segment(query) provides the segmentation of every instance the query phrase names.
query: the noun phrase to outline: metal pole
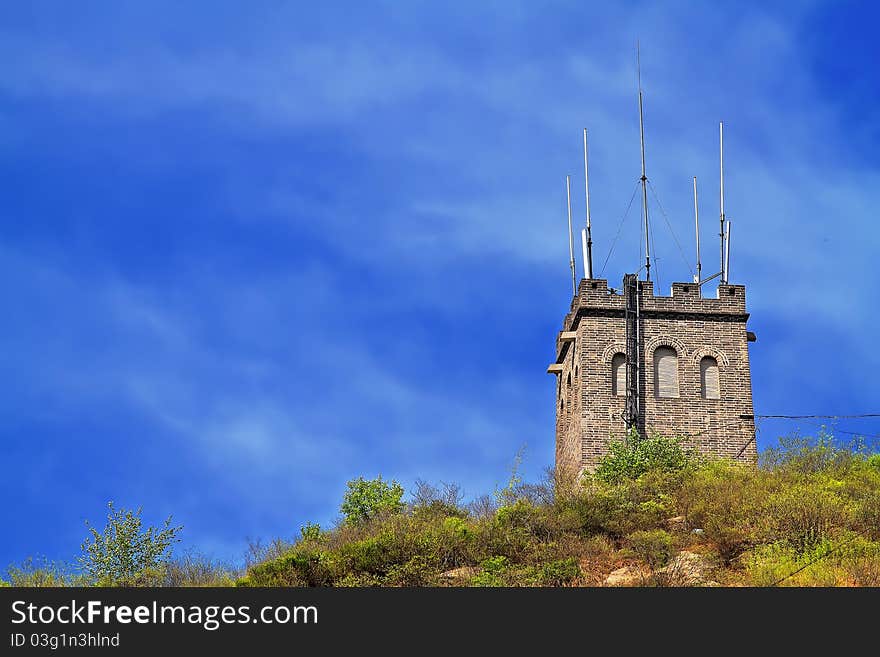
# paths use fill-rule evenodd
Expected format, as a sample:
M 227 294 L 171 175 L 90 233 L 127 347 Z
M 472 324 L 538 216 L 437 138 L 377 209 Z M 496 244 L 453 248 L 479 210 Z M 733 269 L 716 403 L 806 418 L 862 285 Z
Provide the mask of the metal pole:
M 720 239 L 721 273 L 722 271 L 721 283 L 727 283 L 724 264 L 725 254 L 725 224 L 724 201 L 724 187 L 723 164 L 723 122 L 719 122 L 720 167 L 720 231 L 719 235 Z
M 729 269 L 730 245 L 731 221 L 727 220 L 726 223 L 725 248 L 724 277 L 724 282 L 726 285 L 729 281 Z
M 568 230 L 570 259 L 570 265 L 572 280 L 573 294 L 577 294 L 576 276 L 575 269 L 575 262 L 573 252 L 573 244 L 572 225 L 571 210 L 570 187 L 570 176 L 566 175 L 566 180 L 568 215 Z
M 582 228 L 581 232 L 582 254 L 585 270 L 585 278 L 590 279 L 591 277 L 591 269 L 590 256 L 588 246 L 587 230 Z
M 592 266 L 592 254 L 591 219 L 589 193 L 588 172 L 588 160 L 587 131 L 585 127 L 583 131 L 584 151 L 585 179 L 586 218 L 586 234 L 582 235 L 582 239 L 585 243 L 584 256 L 585 278 L 589 279 L 593 279 Z
M 643 97 L 640 79 L 640 54 L 639 45 L 637 41 L 637 69 L 639 92 L 639 117 L 640 131 L 641 153 L 641 181 L 643 201 L 643 216 L 646 262 L 646 280 L 651 281 L 650 272 L 650 255 L 649 222 L 647 196 L 647 182 L 645 158 L 645 145 L 644 132 L 643 109 Z
M 700 244 L 700 237 L 698 211 L 697 177 L 693 177 L 693 188 L 694 204 L 695 224 L 696 246 L 696 273 L 694 281 L 695 283 L 699 284 L 701 279 L 701 267 Z

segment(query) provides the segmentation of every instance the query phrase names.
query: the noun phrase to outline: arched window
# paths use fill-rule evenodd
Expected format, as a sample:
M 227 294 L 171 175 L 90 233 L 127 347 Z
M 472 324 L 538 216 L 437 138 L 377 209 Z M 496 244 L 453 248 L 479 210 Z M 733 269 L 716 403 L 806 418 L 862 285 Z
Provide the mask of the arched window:
M 612 371 L 612 396 L 626 396 L 626 356 L 622 353 L 617 353 L 613 356 L 611 365 Z
M 720 390 L 719 371 L 717 361 L 714 357 L 706 356 L 701 359 L 700 366 L 701 396 L 705 399 L 720 399 Z
M 678 363 L 677 352 L 671 347 L 664 346 L 656 349 L 654 353 L 654 379 L 655 397 L 660 398 L 675 398 L 679 396 L 678 368 Z
M 567 377 L 567 386 L 571 386 L 572 379 L 571 377 L 571 373 L 570 371 Z

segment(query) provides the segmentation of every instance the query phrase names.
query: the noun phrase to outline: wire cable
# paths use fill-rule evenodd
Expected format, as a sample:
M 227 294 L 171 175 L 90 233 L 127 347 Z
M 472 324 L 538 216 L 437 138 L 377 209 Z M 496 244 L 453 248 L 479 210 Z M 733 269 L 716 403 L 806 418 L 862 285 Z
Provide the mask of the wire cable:
M 862 413 L 864 414 L 834 415 L 755 415 L 754 418 L 769 419 L 845 419 L 868 418 L 873 418 L 880 417 L 880 413 Z
M 626 217 L 627 217 L 633 203 L 639 182 L 637 181 L 626 209 L 618 225 L 617 233 L 612 242 L 603 264 L 600 274 L 600 278 L 603 276 L 606 266 L 611 255 L 620 236 Z
M 663 217 L 677 247 L 682 259 L 692 276 L 696 275 L 686 256 L 669 219 L 661 203 L 652 182 L 648 181 L 648 185 L 650 188 L 655 201 Z
M 775 581 L 770 585 L 774 587 L 793 576 L 801 572 L 810 566 L 824 559 L 845 547 L 860 537 L 864 538 L 864 534 L 865 533 L 853 530 L 855 534 L 846 541 L 829 550 L 823 554 Z

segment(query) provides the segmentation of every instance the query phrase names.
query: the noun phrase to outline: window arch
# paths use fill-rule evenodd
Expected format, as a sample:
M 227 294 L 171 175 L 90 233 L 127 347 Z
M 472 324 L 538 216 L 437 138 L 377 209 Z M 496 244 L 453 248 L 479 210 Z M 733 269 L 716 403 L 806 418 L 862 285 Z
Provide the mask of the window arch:
M 654 385 L 655 397 L 660 398 L 675 398 L 679 396 L 678 366 L 678 361 L 677 352 L 673 348 L 666 346 L 660 346 L 654 352 Z
M 701 393 L 702 398 L 707 399 L 720 399 L 720 381 L 718 364 L 716 358 L 709 356 L 705 356 L 700 361 L 700 371 Z
M 626 396 L 626 356 L 622 353 L 615 353 L 611 361 L 612 377 L 611 386 L 612 390 L 611 392 L 612 396 Z
M 572 382 L 571 372 L 569 372 L 567 376 L 567 386 L 570 387 Z

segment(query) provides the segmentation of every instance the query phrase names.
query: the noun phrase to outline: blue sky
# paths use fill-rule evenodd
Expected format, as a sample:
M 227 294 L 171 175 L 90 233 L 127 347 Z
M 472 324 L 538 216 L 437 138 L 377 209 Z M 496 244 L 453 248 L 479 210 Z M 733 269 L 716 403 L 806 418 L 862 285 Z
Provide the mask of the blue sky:
M 691 176 L 699 177 L 706 271 L 714 265 L 718 120 L 725 121 L 726 213 L 734 222 L 730 281 L 747 285 L 757 414 L 880 412 L 880 385 L 866 376 L 880 366 L 873 330 L 880 320 L 874 271 L 880 244 L 875 211 L 880 183 L 877 48 L 871 35 L 874 9 L 838 3 L 747 4 L 639 3 L 381 3 L 33 3 L 0 9 L 0 288 L 6 309 L 0 329 L 0 444 L 2 455 L 0 564 L 38 555 L 67 560 L 77 553 L 86 518 L 100 523 L 107 500 L 138 507 L 152 523 L 170 514 L 185 526 L 184 544 L 218 558 L 239 560 L 250 538 L 291 537 L 305 521 L 333 522 L 346 480 L 359 476 L 458 482 L 471 497 L 505 483 L 516 451 L 526 444 L 523 475 L 536 479 L 553 458 L 554 385 L 545 371 L 570 296 L 563 176 L 581 180 L 581 128 L 590 129 L 591 194 L 596 260 L 603 262 L 640 172 L 634 46 L 641 39 L 649 176 L 689 260 L 692 252 Z M 655 207 L 656 289 L 691 275 Z M 603 272 L 615 284 L 639 262 L 637 203 Z M 880 434 L 880 422 L 839 420 L 839 430 Z M 762 422 L 760 446 L 794 426 Z M 582 190 L 574 184 L 575 217 L 582 222 Z

